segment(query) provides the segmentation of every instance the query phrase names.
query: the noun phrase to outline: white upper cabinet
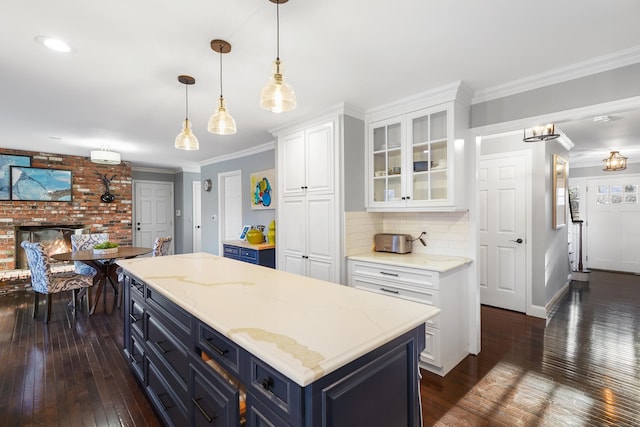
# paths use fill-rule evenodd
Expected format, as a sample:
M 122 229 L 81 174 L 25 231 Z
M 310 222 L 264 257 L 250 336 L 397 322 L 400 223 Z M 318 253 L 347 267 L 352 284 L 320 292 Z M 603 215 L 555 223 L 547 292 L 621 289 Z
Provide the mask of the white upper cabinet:
M 335 172 L 333 123 L 326 123 L 307 129 L 279 137 L 278 142 L 282 158 L 279 166 L 282 179 L 282 196 L 290 196 L 306 194 L 329 194 L 334 192 L 334 178 Z
M 420 211 L 439 210 L 443 211 L 464 209 L 464 141 L 455 142 L 456 123 L 467 123 L 463 120 L 457 120 L 455 114 L 466 114 L 468 123 L 468 109 L 460 108 L 454 100 L 426 108 L 410 109 L 416 105 L 406 106 L 410 111 L 388 117 L 379 118 L 384 114 L 379 112 L 372 115 L 373 119 L 368 120 L 367 167 L 367 210 L 372 211 L 400 211 L 405 210 Z M 395 108 L 392 112 L 397 113 L 399 109 Z

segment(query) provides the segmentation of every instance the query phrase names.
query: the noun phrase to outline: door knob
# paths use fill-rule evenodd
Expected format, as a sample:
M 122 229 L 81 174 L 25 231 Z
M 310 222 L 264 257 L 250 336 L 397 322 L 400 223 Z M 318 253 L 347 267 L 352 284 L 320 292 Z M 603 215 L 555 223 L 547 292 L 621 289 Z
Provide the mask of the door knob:
M 519 238 L 515 240 L 511 240 L 509 241 L 514 242 L 520 244 L 524 243 L 523 242 L 523 239 L 521 238 Z

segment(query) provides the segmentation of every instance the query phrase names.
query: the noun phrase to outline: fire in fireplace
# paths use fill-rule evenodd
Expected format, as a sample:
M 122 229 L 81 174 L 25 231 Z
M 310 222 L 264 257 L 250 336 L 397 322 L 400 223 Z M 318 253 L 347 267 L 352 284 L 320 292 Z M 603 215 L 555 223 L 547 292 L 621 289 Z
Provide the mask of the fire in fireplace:
M 89 227 L 82 225 L 50 225 L 46 226 L 19 226 L 15 227 L 16 256 L 15 265 L 15 269 L 28 269 L 28 265 L 25 252 L 20 245 L 22 241 L 38 242 L 42 243 L 45 251 L 49 256 L 58 253 L 68 252 L 71 251 L 71 235 L 77 233 L 86 233 L 90 232 Z

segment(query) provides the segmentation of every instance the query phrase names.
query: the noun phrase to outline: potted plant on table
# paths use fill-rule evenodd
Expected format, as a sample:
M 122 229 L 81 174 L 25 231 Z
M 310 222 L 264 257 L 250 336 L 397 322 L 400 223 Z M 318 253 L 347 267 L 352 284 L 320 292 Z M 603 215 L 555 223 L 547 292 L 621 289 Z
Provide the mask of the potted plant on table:
M 119 244 L 108 241 L 107 241 L 94 245 L 93 250 L 95 254 L 106 254 L 115 253 L 119 250 L 118 249 Z

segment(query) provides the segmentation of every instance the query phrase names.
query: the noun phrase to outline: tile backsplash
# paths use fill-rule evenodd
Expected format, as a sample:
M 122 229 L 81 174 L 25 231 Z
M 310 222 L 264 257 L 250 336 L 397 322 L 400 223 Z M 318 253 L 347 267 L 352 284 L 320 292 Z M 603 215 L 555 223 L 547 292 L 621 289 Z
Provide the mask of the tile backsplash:
M 416 239 L 423 230 L 427 232 L 425 240 L 428 246 L 424 247 L 418 240 L 413 243 L 413 252 L 420 253 L 449 255 L 456 256 L 469 256 L 469 235 L 468 212 L 424 212 L 390 213 L 345 212 L 345 256 L 367 252 L 373 250 L 373 238 L 376 233 L 392 233 L 409 234 Z

